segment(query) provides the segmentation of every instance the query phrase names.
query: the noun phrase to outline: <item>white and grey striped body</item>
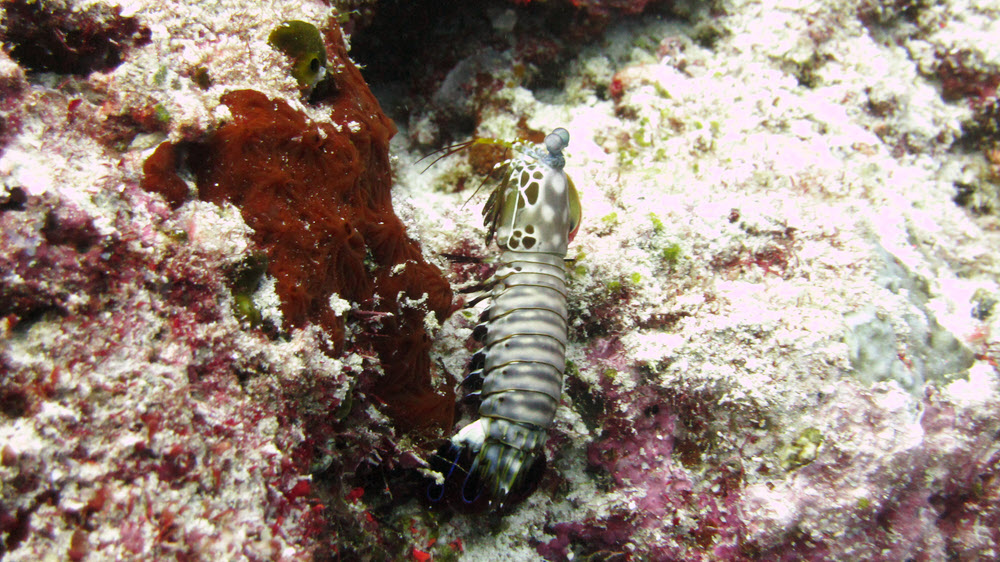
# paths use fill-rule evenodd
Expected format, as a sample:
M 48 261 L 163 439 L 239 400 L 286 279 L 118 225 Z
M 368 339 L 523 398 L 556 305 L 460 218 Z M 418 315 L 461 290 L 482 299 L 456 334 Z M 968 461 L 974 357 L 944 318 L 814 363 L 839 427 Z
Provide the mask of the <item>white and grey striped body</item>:
M 483 211 L 490 241 L 494 234 L 502 251 L 499 268 L 489 282 L 491 303 L 474 333 L 485 346 L 473 358 L 470 379 L 482 378 L 480 418 L 462 429 L 451 441 L 448 476 L 459 466 L 467 471 L 460 487 L 463 502 L 473 502 L 483 494 L 490 509 L 500 508 L 513 496 L 522 495 L 536 484 L 525 480 L 539 476 L 544 462 L 543 446 L 560 402 L 567 341 L 567 295 L 564 261 L 569 241 L 579 224 L 580 208 L 575 189 L 563 170 L 564 160 L 561 152 L 570 139 L 565 129 L 558 129 L 546 138 L 545 150 L 528 149 L 523 156 L 508 160 L 500 186 L 494 190 Z M 463 467 L 462 457 L 472 462 Z
M 551 425 L 561 393 L 561 383 L 565 365 L 567 325 L 565 271 L 562 257 L 558 255 L 507 251 L 500 257 L 504 264 L 497 273 L 498 282 L 493 291 L 493 301 L 486 324 L 484 382 L 481 394 L 483 401 L 479 411 L 481 416 L 509 420 L 545 428 Z

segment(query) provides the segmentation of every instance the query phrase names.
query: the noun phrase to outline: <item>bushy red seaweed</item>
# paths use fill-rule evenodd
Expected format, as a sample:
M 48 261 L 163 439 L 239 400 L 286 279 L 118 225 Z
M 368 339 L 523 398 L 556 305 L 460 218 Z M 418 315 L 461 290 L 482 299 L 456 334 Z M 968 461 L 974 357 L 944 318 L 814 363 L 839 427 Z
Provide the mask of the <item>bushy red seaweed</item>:
M 199 198 L 209 202 L 235 204 L 254 233 L 254 240 L 268 256 L 268 274 L 275 277 L 286 329 L 311 324 L 321 325 L 334 343 L 333 355 L 344 350 L 345 323 L 328 304 L 333 294 L 360 305 L 362 311 L 379 313 L 356 339 L 359 346 L 372 348 L 380 358 L 386 376 L 372 392 L 388 406 L 390 415 L 405 428 L 423 429 L 450 426 L 454 401 L 451 393 L 437 394 L 431 385 L 425 315 L 432 312 L 441 322 L 451 310 L 451 289 L 436 267 L 424 262 L 419 247 L 410 239 L 392 209 L 388 143 L 395 130 L 343 51 L 343 41 L 328 39 L 339 69 L 331 96 L 323 101 L 331 105 L 331 122 L 314 123 L 284 102 L 251 90 L 232 91 L 221 98 L 234 117 L 205 141 L 190 147 L 188 162 L 196 177 Z M 146 162 L 144 188 L 160 193 L 175 207 L 184 201 L 187 190 L 176 174 L 176 148 L 165 144 Z M 420 301 L 427 295 L 422 305 L 403 306 L 399 300 Z

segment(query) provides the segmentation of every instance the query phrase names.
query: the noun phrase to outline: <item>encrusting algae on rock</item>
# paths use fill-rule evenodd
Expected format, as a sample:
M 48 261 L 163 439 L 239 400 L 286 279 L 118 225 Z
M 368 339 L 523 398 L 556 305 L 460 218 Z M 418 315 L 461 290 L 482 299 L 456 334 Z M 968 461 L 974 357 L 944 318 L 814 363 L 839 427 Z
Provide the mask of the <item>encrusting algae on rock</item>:
M 407 440 L 450 426 L 454 400 L 449 388 L 439 395 L 431 381 L 428 332 L 451 312 L 451 291 L 435 266 L 428 264 L 393 212 L 388 144 L 395 131 L 351 62 L 334 19 L 322 26 L 333 66 L 307 107 L 282 63 L 286 56 L 267 45 L 256 24 L 302 18 L 323 22 L 329 8 L 307 3 L 278 3 L 282 12 L 263 10 L 250 27 L 245 3 L 223 0 L 208 14 L 189 2 L 136 2 L 129 14 L 78 9 L 75 2 L 35 2 L 42 16 L 52 7 L 67 7 L 74 17 L 56 11 L 61 31 L 131 24 L 153 31 L 151 38 L 116 47 L 105 64 L 31 69 L 0 53 L 1 118 L 0 253 L 0 557 L 87 559 L 279 557 L 302 560 L 337 555 L 382 558 L 406 548 L 405 539 L 381 532 L 372 505 L 386 502 L 386 473 L 420 464 Z M 14 22 L 4 40 L 46 33 L 44 18 Z M 119 37 L 114 30 L 98 35 L 109 49 Z

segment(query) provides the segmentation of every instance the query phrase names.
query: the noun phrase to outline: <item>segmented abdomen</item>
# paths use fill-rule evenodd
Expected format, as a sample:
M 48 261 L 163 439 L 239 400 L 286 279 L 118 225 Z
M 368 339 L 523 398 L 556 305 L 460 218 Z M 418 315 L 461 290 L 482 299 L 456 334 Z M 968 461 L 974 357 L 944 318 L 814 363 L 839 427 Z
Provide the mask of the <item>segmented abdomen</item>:
M 529 447 L 542 444 L 555 415 L 560 398 L 565 362 L 567 324 L 565 270 L 562 256 L 508 251 L 501 255 L 503 265 L 496 274 L 498 281 L 494 287 L 484 343 L 485 361 L 480 416 L 492 419 L 487 437 L 504 441 L 505 421 L 539 430 Z M 510 444 L 521 449 L 523 444 Z
M 480 419 L 462 430 L 455 439 L 460 455 L 477 450 L 469 465 L 468 476 L 460 486 L 462 501 L 472 504 L 483 494 L 488 505 L 498 509 L 531 493 L 545 464 L 543 447 L 560 401 L 567 335 L 566 289 L 563 256 L 555 254 L 507 251 L 501 255 L 502 267 L 497 271 L 491 295 L 493 300 L 483 325 L 482 373 L 484 377 L 479 411 Z M 457 458 L 452 464 L 466 465 Z

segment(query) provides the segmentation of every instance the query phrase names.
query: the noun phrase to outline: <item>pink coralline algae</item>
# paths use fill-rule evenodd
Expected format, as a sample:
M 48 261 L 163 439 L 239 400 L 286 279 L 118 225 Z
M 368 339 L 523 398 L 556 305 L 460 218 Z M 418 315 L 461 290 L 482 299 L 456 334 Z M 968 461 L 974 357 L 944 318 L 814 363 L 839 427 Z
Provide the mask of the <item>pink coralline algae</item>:
M 3 552 L 63 552 L 69 557 L 195 556 L 206 552 L 274 552 L 283 543 L 307 548 L 316 538 L 303 530 L 320 524 L 310 499 L 280 493 L 295 484 L 302 469 L 294 455 L 300 441 L 290 422 L 294 415 L 287 407 L 266 407 L 255 399 L 267 396 L 282 405 L 282 388 L 253 390 L 258 382 L 241 383 L 235 374 L 243 362 L 218 296 L 223 276 L 217 259 L 177 243 L 155 252 L 149 244 L 168 227 L 160 220 L 137 229 L 124 215 L 111 236 L 99 232 L 85 211 L 69 202 L 30 196 L 21 207 L 1 213 L 4 282 L 0 288 L 4 303 L 2 413 L 5 420 L 2 454 L 3 487 L 0 514 Z M 314 522 L 290 529 L 274 526 L 283 537 L 239 544 L 218 544 L 218 536 L 194 521 L 230 522 L 256 503 L 275 511 Z M 162 205 L 138 192 L 128 199 L 132 211 L 164 217 Z M 186 497 L 195 492 L 204 499 L 195 508 Z M 265 520 L 252 533 L 270 534 Z
M 640 388 L 622 395 L 607 383 L 602 392 L 608 399 L 603 408 L 601 435 L 588 449 L 588 461 L 605 490 L 622 492 L 624 496 L 607 515 L 551 525 L 549 532 L 557 537 L 538 546 L 538 552 L 551 561 L 581 556 L 605 560 L 655 559 L 674 560 L 740 559 L 744 524 L 737 515 L 741 492 L 742 465 L 737 457 L 718 456 L 713 452 L 716 438 L 709 429 L 712 419 L 711 396 L 685 397 L 652 387 Z M 710 461 L 718 464 L 703 478 L 695 478 L 690 471 Z M 615 376 L 628 377 L 626 372 Z
M 418 453 L 402 444 L 386 401 L 411 398 L 429 385 L 426 324 L 448 311 L 451 292 L 392 214 L 387 144 L 393 128 L 347 58 L 344 43 L 333 28 L 339 67 L 344 135 L 329 123 L 305 132 L 307 118 L 284 101 L 249 92 L 247 104 L 232 103 L 231 122 L 283 109 L 299 127 L 277 141 L 294 152 L 305 142 L 339 144 L 321 155 L 304 149 L 301 171 L 323 166 L 345 185 L 336 201 L 359 212 L 345 211 L 373 246 L 353 245 L 349 272 L 372 277 L 340 278 L 341 286 L 323 285 L 302 313 L 287 307 L 288 325 L 281 325 L 281 292 L 328 266 L 314 247 L 288 249 L 275 240 L 281 233 L 250 228 L 268 220 L 279 222 L 303 207 L 316 212 L 337 210 L 330 200 L 286 204 L 281 217 L 265 216 L 276 204 L 244 219 L 225 194 L 213 193 L 211 202 L 190 200 L 182 157 L 157 161 L 153 171 L 173 179 L 166 197 L 142 189 L 143 163 L 167 130 L 203 141 L 209 134 L 202 121 L 175 123 L 160 109 L 115 88 L 107 75 L 125 54 L 100 53 L 93 66 L 45 70 L 80 74 L 43 87 L 14 60 L 0 56 L 4 153 L 0 155 L 0 457 L 0 558 L 119 559 L 389 559 L 411 546 L 379 520 L 370 504 L 386 490 L 386 472 L 419 466 Z M 278 289 L 260 297 L 279 320 L 263 327 L 238 316 L 234 274 L 274 247 Z M 108 13 L 55 14 L 78 32 L 108 33 L 113 45 L 126 42 L 113 26 L 144 22 Z M 233 167 L 274 164 L 265 154 L 227 160 Z M 416 376 L 416 391 L 387 384 L 388 377 Z M 362 114 L 374 121 L 372 137 L 356 134 Z M 410 358 L 410 365 L 387 367 L 377 356 Z M 322 237 L 321 221 L 297 226 Z M 258 175 L 282 178 L 279 163 Z M 229 111 L 216 97 L 209 110 Z M 151 106 L 156 125 L 140 117 Z M 435 309 L 420 304 L 427 291 Z M 439 410 L 450 420 L 451 400 Z M 427 427 L 437 422 L 409 413 Z M 348 316 L 352 305 L 370 307 Z M 219 170 L 206 164 L 206 177 Z
M 826 399 L 815 415 L 839 422 L 825 429 L 818 456 L 799 465 L 760 463 L 761 428 L 749 420 L 758 415 L 721 408 L 713 395 L 685 396 L 663 389 L 641 387 L 622 396 L 608 383 L 599 391 L 607 402 L 589 414 L 602 422 L 600 437 L 588 448 L 588 461 L 600 489 L 620 496 L 605 514 L 550 524 L 545 531 L 556 538 L 537 544 L 537 551 L 548 560 L 569 560 L 581 557 L 605 560 L 827 560 L 831 559 L 906 560 L 921 552 L 929 559 L 988 560 L 1000 538 L 996 524 L 1000 518 L 1000 457 L 993 438 L 1000 426 L 992 416 L 958 408 L 949 399 L 931 389 L 923 399 L 921 416 L 892 410 L 902 391 L 870 392 L 844 386 Z M 848 456 L 842 444 L 851 443 L 867 452 Z M 728 426 L 732 436 L 717 431 Z
M 968 99 L 970 104 L 978 106 L 997 96 L 997 89 L 1000 84 L 1000 71 L 994 68 L 989 68 L 982 64 L 977 65 L 972 61 L 973 55 L 967 51 L 944 54 L 937 68 L 937 73 L 941 80 L 942 96 L 946 99 L 952 101 Z

